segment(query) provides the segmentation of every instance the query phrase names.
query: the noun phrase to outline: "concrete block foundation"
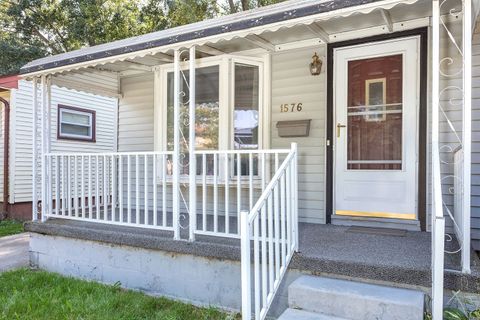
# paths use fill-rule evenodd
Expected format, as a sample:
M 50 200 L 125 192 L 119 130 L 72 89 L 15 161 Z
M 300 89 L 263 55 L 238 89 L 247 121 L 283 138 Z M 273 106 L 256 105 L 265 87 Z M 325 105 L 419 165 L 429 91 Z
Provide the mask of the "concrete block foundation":
M 166 296 L 204 306 L 213 306 L 233 310 L 241 310 L 240 264 L 236 261 L 211 259 L 202 257 L 124 246 L 113 245 L 90 241 L 54 236 L 49 236 L 38 234 L 32 234 L 30 244 L 30 260 L 33 267 L 77 278 L 111 284 L 118 282 L 125 288 L 142 291 L 148 294 Z

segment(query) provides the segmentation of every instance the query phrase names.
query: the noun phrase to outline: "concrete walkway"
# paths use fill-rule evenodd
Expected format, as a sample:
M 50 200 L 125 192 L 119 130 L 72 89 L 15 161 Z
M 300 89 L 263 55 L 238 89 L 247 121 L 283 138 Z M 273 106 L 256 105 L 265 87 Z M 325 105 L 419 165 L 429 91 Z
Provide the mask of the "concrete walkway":
M 30 237 L 29 233 L 24 233 L 16 235 L 10 236 L 0 238 L 0 273 L 5 271 L 28 266 L 29 264 L 29 241 Z

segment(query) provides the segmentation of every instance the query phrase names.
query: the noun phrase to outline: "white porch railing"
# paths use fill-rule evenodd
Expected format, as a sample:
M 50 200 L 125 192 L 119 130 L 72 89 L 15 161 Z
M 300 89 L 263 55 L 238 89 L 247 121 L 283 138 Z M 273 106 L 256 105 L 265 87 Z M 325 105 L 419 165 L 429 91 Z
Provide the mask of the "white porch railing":
M 292 145 L 292 150 L 276 172 L 258 200 L 251 210 L 242 212 L 240 225 L 241 235 L 241 262 L 242 296 L 242 319 L 247 320 L 251 319 L 253 309 L 255 320 L 263 320 L 266 316 L 287 269 L 294 252 L 298 250 L 297 184 L 297 160 L 296 145 Z M 253 265 L 252 262 L 252 247 L 253 249 Z
M 46 185 L 47 199 L 44 212 L 46 217 L 87 221 L 173 231 L 190 228 L 196 234 L 236 238 L 240 238 L 240 211 L 251 209 L 287 155 L 292 154 L 292 149 L 280 149 L 278 150 L 250 150 L 196 151 L 197 169 L 195 173 L 195 211 L 191 211 L 189 188 L 190 173 L 187 165 L 179 165 L 179 218 L 174 217 L 174 196 L 175 191 L 173 161 L 173 152 L 83 153 L 50 153 L 45 156 L 45 162 L 48 172 Z
M 218 151 L 197 151 L 197 181 L 197 198 L 201 199 L 197 207 L 196 218 L 190 217 L 190 227 L 197 234 L 240 238 L 240 212 L 245 211 L 250 211 L 266 187 L 272 176 L 276 173 L 285 157 L 292 152 L 292 149 L 281 149 L 279 150 L 240 150 Z
M 171 183 L 171 152 L 141 152 L 137 153 L 53 153 L 47 154 L 45 159 L 50 175 L 47 183 L 48 189 L 48 207 L 45 213 L 47 217 L 51 217 L 139 227 L 169 230 L 173 230 L 178 222 L 174 220 L 169 209 L 172 190 Z

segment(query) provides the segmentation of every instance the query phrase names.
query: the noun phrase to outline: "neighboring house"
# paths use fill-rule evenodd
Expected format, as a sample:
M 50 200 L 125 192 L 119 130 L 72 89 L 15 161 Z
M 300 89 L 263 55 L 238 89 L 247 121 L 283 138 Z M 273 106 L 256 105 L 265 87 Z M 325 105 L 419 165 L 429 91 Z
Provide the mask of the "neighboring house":
M 0 174 L 1 183 L 0 188 L 0 200 L 3 204 L 2 211 L 9 218 L 24 220 L 32 220 L 32 170 L 33 136 L 32 113 L 32 83 L 21 79 L 16 75 L 0 78 L 0 105 L 2 109 L 1 115 Z M 106 97 L 69 89 L 53 85 L 51 92 L 52 117 L 51 128 L 51 145 L 52 151 L 59 152 L 64 151 L 87 152 L 111 152 L 116 150 L 117 136 L 117 129 L 115 125 L 118 114 L 118 103 L 117 98 Z M 8 114 L 8 123 L 4 120 Z M 8 201 L 3 200 L 8 197 Z
M 118 124 L 118 145 L 113 152 L 90 152 L 70 147 L 59 151 L 50 146 L 55 128 L 51 120 L 57 106 L 46 99 L 33 99 L 33 123 L 42 133 L 35 137 L 34 170 L 34 223 L 30 223 L 32 264 L 48 270 L 109 283 L 120 282 L 126 287 L 227 308 L 242 309 L 244 319 L 278 316 L 290 305 L 283 319 L 302 317 L 297 313 L 321 313 L 344 319 L 423 319 L 424 293 L 431 295 L 434 319 L 441 319 L 444 289 L 480 294 L 478 258 L 470 248 L 479 249 L 478 174 L 479 155 L 478 89 L 480 42 L 480 32 L 474 31 L 479 1 L 396 0 L 293 1 L 36 60 L 22 67 L 22 77 L 31 82 L 43 97 L 49 94 L 51 83 L 103 96 L 119 96 L 118 120 L 109 127 L 114 132 Z

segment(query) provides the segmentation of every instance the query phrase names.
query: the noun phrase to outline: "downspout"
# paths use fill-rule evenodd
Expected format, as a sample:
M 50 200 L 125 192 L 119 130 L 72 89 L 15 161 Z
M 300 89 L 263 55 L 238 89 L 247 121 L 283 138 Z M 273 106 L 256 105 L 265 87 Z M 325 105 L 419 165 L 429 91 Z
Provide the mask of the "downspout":
M 0 97 L 0 101 L 4 104 L 4 137 L 4 159 L 3 163 L 4 167 L 3 173 L 4 177 L 3 182 L 4 186 L 3 187 L 3 200 L 2 213 L 6 216 L 8 216 L 8 208 L 9 186 L 9 144 L 10 122 L 10 105 L 8 101 Z

